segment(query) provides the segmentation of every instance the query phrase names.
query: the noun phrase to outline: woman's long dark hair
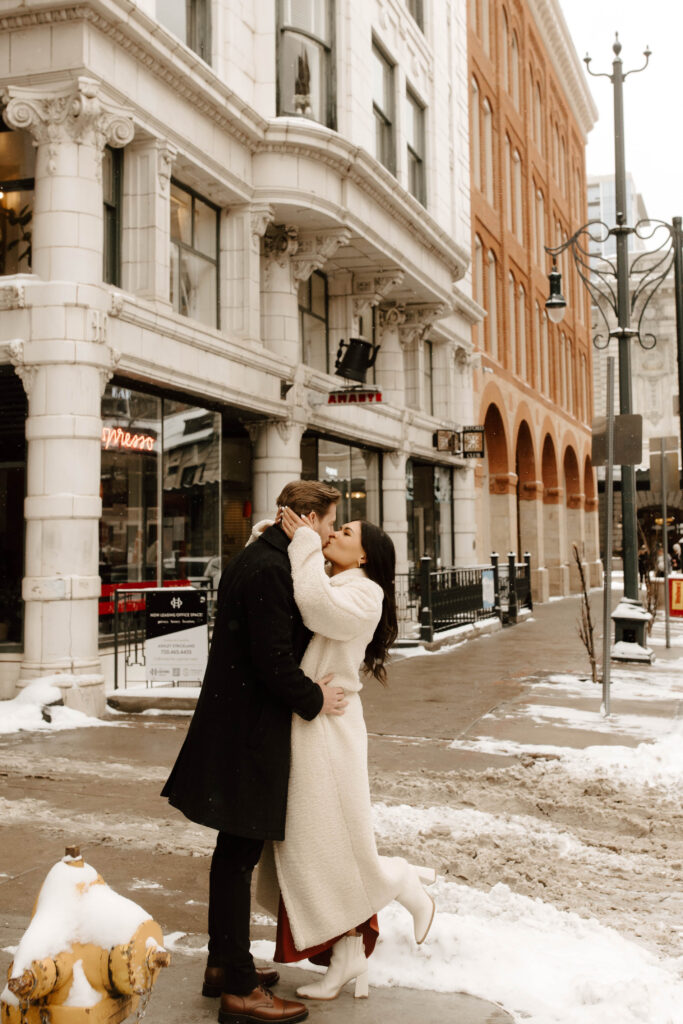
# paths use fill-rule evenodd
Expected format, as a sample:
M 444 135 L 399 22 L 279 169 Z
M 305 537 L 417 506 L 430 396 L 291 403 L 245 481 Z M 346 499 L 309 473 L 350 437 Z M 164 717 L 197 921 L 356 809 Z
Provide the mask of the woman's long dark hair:
M 396 558 L 394 544 L 388 535 L 376 525 L 361 520 L 361 544 L 366 556 L 366 561 L 363 566 L 367 576 L 382 588 L 384 595 L 381 617 L 372 639 L 365 650 L 364 665 L 367 672 L 373 675 L 382 685 L 386 685 L 386 670 L 384 666 L 390 648 L 397 638 L 398 632 L 395 597 L 395 570 Z

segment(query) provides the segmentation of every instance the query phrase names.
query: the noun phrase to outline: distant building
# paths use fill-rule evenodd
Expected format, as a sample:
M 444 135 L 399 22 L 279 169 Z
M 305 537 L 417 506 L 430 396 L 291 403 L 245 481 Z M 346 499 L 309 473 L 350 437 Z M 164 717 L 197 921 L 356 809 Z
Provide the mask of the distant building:
M 486 311 L 486 318 L 473 329 L 482 367 L 475 373 L 476 409 L 485 429 L 487 457 L 477 473 L 477 549 L 482 560 L 490 551 L 532 553 L 534 597 L 543 600 L 579 586 L 572 546 L 577 544 L 594 584 L 599 581 L 597 493 L 591 458 L 592 387 L 590 329 L 590 300 L 567 253 L 560 262 L 567 305 L 566 318 L 557 326 L 545 314 L 550 260 L 543 247 L 565 242 L 586 219 L 585 139 L 598 116 L 558 0 L 469 0 L 469 35 L 473 295 Z
M 588 187 L 588 221 L 600 220 L 611 227 L 616 226 L 616 202 L 615 179 L 613 175 L 589 176 L 587 181 Z M 643 198 L 637 190 L 631 174 L 627 173 L 626 178 L 626 222 L 632 226 L 639 222 L 647 220 L 647 212 Z M 616 256 L 616 237 L 611 235 L 603 242 L 591 242 L 591 254 L 612 257 Z M 632 234 L 629 238 L 629 250 L 634 252 L 643 251 L 647 248 L 646 241 Z

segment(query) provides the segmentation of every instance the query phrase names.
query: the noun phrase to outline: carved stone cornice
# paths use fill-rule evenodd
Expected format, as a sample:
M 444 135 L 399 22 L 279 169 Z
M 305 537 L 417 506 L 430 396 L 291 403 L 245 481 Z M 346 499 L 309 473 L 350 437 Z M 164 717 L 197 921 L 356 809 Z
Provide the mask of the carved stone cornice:
M 9 86 L 2 91 L 3 117 L 9 127 L 30 131 L 38 145 L 49 146 L 48 172 L 55 173 L 57 148 L 60 143 L 72 142 L 94 146 L 101 154 L 106 144 L 116 147 L 123 147 L 133 139 L 134 127 L 132 118 L 103 99 L 100 94 L 100 85 L 96 80 L 81 75 L 67 89 L 53 90 Z
M 253 245 L 258 248 L 261 239 L 265 234 L 268 227 L 274 220 L 274 212 L 273 207 L 265 203 L 254 203 L 249 207 L 251 232 Z
M 405 272 L 399 268 L 392 268 L 391 270 L 378 272 L 371 272 L 363 274 L 354 274 L 352 299 L 353 305 L 353 315 L 357 317 L 363 316 L 368 309 L 379 305 L 393 289 L 399 286 L 405 278 Z
M 298 232 L 298 248 L 291 260 L 293 277 L 295 281 L 306 281 L 315 270 L 321 269 L 340 247 L 348 243 L 351 237 L 351 231 L 346 228 L 339 228 L 326 231 L 304 232 Z
M 8 347 L 10 361 L 14 367 L 16 374 L 21 379 L 26 395 L 30 396 L 33 386 L 37 369 L 36 365 L 26 364 L 24 356 L 24 341 L 20 339 L 16 339 L 9 342 Z
M 264 429 L 274 427 L 283 442 L 288 445 L 293 439 L 296 445 L 300 445 L 301 439 L 306 429 L 306 424 L 292 419 L 285 419 L 266 418 L 258 420 L 242 420 L 242 424 L 248 432 L 252 445 L 256 444 Z
M 159 184 L 160 193 L 165 199 L 170 193 L 170 182 L 173 165 L 177 156 L 177 148 L 166 140 L 159 139 L 156 141 L 157 155 L 157 173 Z
M 276 263 L 283 268 L 287 265 L 287 261 L 297 252 L 299 245 L 299 238 L 297 229 L 294 225 L 270 224 L 265 227 L 263 238 L 264 242 L 264 252 L 267 260 Z
M 404 348 L 420 342 L 425 338 L 436 321 L 450 314 L 451 308 L 447 303 L 416 303 L 405 305 L 405 321 L 399 328 L 399 341 Z

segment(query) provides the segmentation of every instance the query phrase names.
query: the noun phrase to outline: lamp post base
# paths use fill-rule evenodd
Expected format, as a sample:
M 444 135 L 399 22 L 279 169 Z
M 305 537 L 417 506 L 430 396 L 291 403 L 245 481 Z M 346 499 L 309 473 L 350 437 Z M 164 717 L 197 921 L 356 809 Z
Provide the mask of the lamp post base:
M 655 659 L 654 652 L 646 646 L 646 627 L 652 617 L 639 601 L 623 597 L 612 613 L 611 617 L 614 622 L 614 644 L 611 650 L 611 656 L 612 660 L 652 663 Z

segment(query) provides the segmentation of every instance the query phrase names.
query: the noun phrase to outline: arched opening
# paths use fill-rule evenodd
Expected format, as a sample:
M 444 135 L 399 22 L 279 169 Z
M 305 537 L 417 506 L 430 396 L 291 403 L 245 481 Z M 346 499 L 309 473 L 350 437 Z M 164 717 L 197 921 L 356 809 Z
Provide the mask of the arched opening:
M 557 462 L 554 444 L 550 435 L 548 433 L 544 440 L 542 455 L 542 478 L 544 489 L 544 501 L 549 497 L 555 496 L 547 492 L 557 492 L 558 481 Z
M 486 452 L 490 476 L 509 473 L 508 461 L 507 439 L 501 414 L 496 404 L 491 404 L 488 408 L 484 422 Z
M 486 457 L 485 463 L 486 479 L 486 500 L 487 506 L 486 527 L 488 534 L 484 542 L 488 544 L 488 548 L 504 555 L 514 547 L 516 532 L 515 497 L 514 475 L 510 471 L 510 466 L 507 437 L 503 420 L 499 407 L 491 402 L 484 417 Z
M 531 432 L 527 421 L 523 420 L 519 427 L 515 452 L 515 471 L 517 476 L 516 493 L 517 523 L 517 546 L 518 558 L 522 557 L 523 553 L 535 546 L 532 541 L 533 520 L 526 514 L 525 505 L 536 500 L 536 463 Z

